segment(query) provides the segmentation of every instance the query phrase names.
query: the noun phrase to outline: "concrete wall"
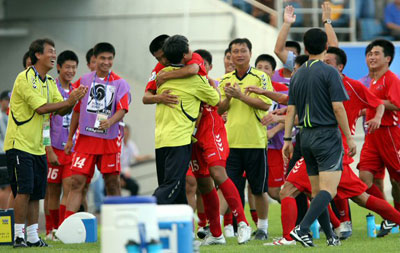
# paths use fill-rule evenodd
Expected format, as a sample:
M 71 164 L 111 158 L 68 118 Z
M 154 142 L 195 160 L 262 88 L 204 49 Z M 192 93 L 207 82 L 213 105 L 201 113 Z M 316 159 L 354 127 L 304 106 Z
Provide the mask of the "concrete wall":
M 0 90 L 11 89 L 16 76 L 22 69 L 22 56 L 28 49 L 30 42 L 37 38 L 48 37 L 54 39 L 58 53 L 67 49 L 77 52 L 80 60 L 77 78 L 87 71 L 85 56 L 86 51 L 99 41 L 110 41 L 116 48 L 116 56 L 113 70 L 131 83 L 133 99 L 126 121 L 132 126 L 133 132 L 132 136 L 140 148 L 142 153 L 154 153 L 154 112 L 155 106 L 145 106 L 140 102 L 150 73 L 157 61 L 148 52 L 148 44 L 156 36 L 163 33 L 170 34 L 185 34 L 189 39 L 193 50 L 200 48 L 209 49 L 214 57 L 214 68 L 209 76 L 218 77 L 224 74 L 223 65 L 223 53 L 231 39 L 235 37 L 248 37 L 253 43 L 253 63 L 257 55 L 261 53 L 272 53 L 277 34 L 275 29 L 241 12 L 218 0 L 84 0 L 55 1 L 51 0 L 32 1 L 28 0 L 4 0 L 5 19 L 1 21 L 1 27 L 8 28 L 24 28 L 29 32 L 24 36 L 15 36 L 1 37 L 0 44 L 2 51 L 2 59 L 0 63 L 0 74 L 2 78 Z M 155 174 L 155 163 L 135 169 L 132 173 L 136 175 Z M 143 179 L 139 179 L 145 193 L 151 192 L 156 185 L 155 178 Z M 50 73 L 56 77 L 55 69 Z

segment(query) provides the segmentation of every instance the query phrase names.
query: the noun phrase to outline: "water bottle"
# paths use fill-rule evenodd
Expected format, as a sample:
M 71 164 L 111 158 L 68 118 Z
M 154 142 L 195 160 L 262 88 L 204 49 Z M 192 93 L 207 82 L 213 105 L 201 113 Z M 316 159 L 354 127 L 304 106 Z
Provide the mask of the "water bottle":
M 312 233 L 313 239 L 318 239 L 320 238 L 319 227 L 320 227 L 318 222 L 316 219 L 312 224 L 310 228 L 310 229 Z
M 391 231 L 392 234 L 397 233 L 399 233 L 399 226 L 398 225 L 394 227 L 393 227 Z
M 374 214 L 373 216 L 370 212 L 366 217 L 367 221 L 367 231 L 368 237 L 372 237 L 372 238 L 376 237 L 376 228 L 375 219 Z

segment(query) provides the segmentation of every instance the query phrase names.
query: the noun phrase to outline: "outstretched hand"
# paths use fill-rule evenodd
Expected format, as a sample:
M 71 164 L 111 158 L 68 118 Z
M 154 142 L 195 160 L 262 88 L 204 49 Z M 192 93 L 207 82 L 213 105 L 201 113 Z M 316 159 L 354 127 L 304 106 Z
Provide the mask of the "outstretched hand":
M 295 8 L 291 5 L 289 5 L 285 7 L 284 14 L 284 23 L 292 24 L 295 23 L 296 19 L 296 15 L 294 13 Z

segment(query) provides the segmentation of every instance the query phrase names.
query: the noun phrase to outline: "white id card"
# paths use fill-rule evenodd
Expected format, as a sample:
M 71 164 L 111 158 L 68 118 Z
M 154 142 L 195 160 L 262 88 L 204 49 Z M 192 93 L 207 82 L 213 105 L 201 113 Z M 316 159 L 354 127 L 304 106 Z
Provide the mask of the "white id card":
M 100 124 L 101 121 L 106 120 L 108 119 L 108 115 L 104 113 L 98 113 L 96 119 L 94 126 L 94 128 L 99 128 Z
M 51 121 L 47 120 L 43 123 L 43 145 L 45 146 L 49 146 L 51 145 L 50 132 L 50 122 Z

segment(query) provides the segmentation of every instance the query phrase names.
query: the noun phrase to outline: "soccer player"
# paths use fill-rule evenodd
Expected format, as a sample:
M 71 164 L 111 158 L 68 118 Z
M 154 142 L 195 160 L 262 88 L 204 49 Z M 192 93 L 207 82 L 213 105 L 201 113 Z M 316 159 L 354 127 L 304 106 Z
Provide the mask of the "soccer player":
M 385 112 L 379 128 L 373 132 L 367 133 L 361 154 L 360 161 L 357 167 L 360 171 L 360 177 L 368 186 L 368 193 L 382 199 L 384 198 L 382 193 L 373 183 L 374 174 L 378 173 L 386 167 L 393 180 L 400 182 L 400 160 L 399 156 L 400 144 L 400 131 L 398 119 L 399 115 L 398 111 L 400 106 L 400 82 L 396 75 L 388 69 L 393 60 L 394 54 L 394 46 L 390 41 L 378 39 L 372 42 L 368 45 L 365 52 L 367 60 L 370 65 L 371 74 L 372 78 L 369 90 L 384 102 L 385 108 Z M 385 220 L 382 225 L 382 228 L 377 236 L 383 236 L 389 233 L 391 228 L 395 226 L 393 222 Z M 375 111 L 367 108 L 366 117 L 367 122 L 373 117 Z
M 111 70 L 115 55 L 115 49 L 110 43 L 102 42 L 95 45 L 94 50 L 94 54 L 96 58 L 96 71 L 84 75 L 75 83 L 86 87 L 91 90 L 74 108 L 71 120 L 70 131 L 65 149 L 67 155 L 71 152 L 73 137 L 79 125 L 79 133 L 76 138 L 75 151 L 72 162 L 72 184 L 70 192 L 68 196 L 65 217 L 66 218 L 78 211 L 81 203 L 84 189 L 86 183 L 90 182 L 96 165 L 104 177 L 105 183 L 105 187 L 107 195 L 116 196 L 120 196 L 120 184 L 119 179 L 120 169 L 120 128 L 119 123 L 123 118 L 129 109 L 130 97 L 130 87 L 128 83 Z
M 284 183 L 285 176 L 284 165 L 282 154 L 284 127 L 283 122 L 276 124 L 271 124 L 267 126 L 268 132 L 268 166 L 269 170 L 268 177 L 268 193 L 270 197 L 279 202 L 280 202 L 279 194 L 280 188 Z M 255 64 L 256 69 L 260 70 L 267 74 L 272 78 L 275 72 L 276 62 L 274 58 L 271 55 L 263 54 L 257 57 Z M 278 82 L 272 81 L 272 85 L 275 91 L 288 95 L 288 90 L 287 86 L 283 84 Z M 274 101 L 269 110 L 271 112 L 277 109 L 283 108 L 283 106 L 275 102 Z
M 70 122 L 72 113 L 69 113 L 63 116 L 52 115 L 50 119 L 50 136 L 52 141 L 51 146 L 46 146 L 46 151 L 48 166 L 46 195 L 44 204 L 46 215 L 46 238 L 55 240 L 55 233 L 59 226 L 62 222 L 65 214 L 65 207 L 68 194 L 70 190 L 71 180 L 71 172 L 72 154 L 67 155 L 64 151 L 64 147 L 68 139 Z M 76 73 L 79 60 L 77 56 L 74 52 L 68 50 L 61 52 L 57 59 L 57 71 L 59 75 L 56 81 L 57 87 L 64 100 L 68 99 L 69 95 L 72 91 L 72 81 Z M 63 193 L 60 204 L 61 189 Z M 49 224 L 53 226 L 51 232 Z
M 327 48 L 327 34 L 319 28 L 309 29 L 305 34 L 303 41 L 310 60 L 298 70 L 291 80 L 289 92 L 289 100 L 285 125 L 285 132 L 283 152 L 286 158 L 291 158 L 293 152 L 292 137 L 292 129 L 296 113 L 299 119 L 299 124 L 303 126 L 300 135 L 301 152 L 307 164 L 307 171 L 311 182 L 313 199 L 307 212 L 301 222 L 290 234 L 295 240 L 300 242 L 306 247 L 314 246 L 309 230 L 313 220 L 318 219 L 327 237 L 329 245 L 340 245 L 340 241 L 334 234 L 330 226 L 329 216 L 327 206 L 336 194 L 342 171 L 342 162 L 343 148 L 338 124 L 342 130 L 348 142 L 350 157 L 356 154 L 356 146 L 351 136 L 345 111 L 342 101 L 347 100 L 348 97 L 339 74 L 333 67 L 327 65 L 321 61 Z
M 204 240 L 203 245 L 220 244 L 225 244 L 225 239 L 222 233 L 221 228 L 219 212 L 219 200 L 217 192 L 214 186 L 214 183 L 222 193 L 230 208 L 234 214 L 238 222 L 238 243 L 243 244 L 250 240 L 251 236 L 251 229 L 248 225 L 239 194 L 235 186 L 231 180 L 227 175 L 225 170 L 226 162 L 229 152 L 229 147 L 224 122 L 220 115 L 217 112 L 217 108 L 203 103 L 201 110 L 200 122 L 198 123 L 197 130 L 194 137 L 198 140 L 193 145 L 191 166 L 198 183 L 198 188 L 202 195 L 206 215 L 209 221 L 211 234 Z M 207 50 L 196 50 L 195 52 L 200 54 L 204 60 L 204 64 L 208 73 L 212 66 L 212 56 Z
M 179 104 L 174 106 L 168 106 L 161 103 L 157 104 L 156 111 L 156 124 L 155 135 L 156 161 L 158 182 L 159 186 L 154 193 L 159 204 L 174 204 L 187 203 L 185 191 L 185 176 L 188 169 L 191 155 L 191 137 L 195 126 L 195 122 L 199 114 L 200 102 L 202 101 L 212 106 L 217 105 L 220 101 L 218 92 L 209 85 L 206 79 L 199 75 L 195 75 L 185 78 L 167 80 L 162 86 L 157 89 L 157 94 L 161 94 L 168 90 L 174 95 L 179 98 Z M 167 39 L 164 44 L 162 50 L 171 66 L 163 69 L 167 72 L 174 70 L 179 66 L 183 66 L 187 59 L 193 58 L 187 40 L 184 36 L 176 35 Z
M 74 106 L 76 102 L 86 94 L 87 89 L 83 87 L 76 88 L 65 101 L 58 90 L 54 79 L 47 74 L 53 67 L 56 61 L 56 55 L 53 41 L 49 39 L 39 39 L 32 42 L 29 48 L 29 54 L 33 65 L 19 74 L 15 82 L 10 102 L 10 113 L 4 146 L 7 158 L 7 165 L 13 194 L 15 198 L 14 204 L 15 220 L 15 232 L 14 247 L 39 247 L 48 246 L 38 235 L 39 200 L 44 198 L 45 194 L 47 174 L 47 168 L 45 152 L 45 146 L 50 145 L 50 131 L 49 112 L 64 115 Z M 25 224 L 27 220 L 27 226 L 26 230 L 27 238 L 25 243 Z
M 267 141 L 267 134 L 266 129 L 260 122 L 273 101 L 263 96 L 254 94 L 248 95 L 244 94 L 245 88 L 251 85 L 255 85 L 261 88 L 271 90 L 273 89 L 269 76 L 260 71 L 255 69 L 250 66 L 251 51 L 252 47 L 251 43 L 247 38 L 242 39 L 235 39 L 230 42 L 229 46 L 232 56 L 232 60 L 235 65 L 235 71 L 224 75 L 219 86 L 221 91 L 222 101 L 217 111 L 220 115 L 228 111 L 226 127 L 230 149 L 230 153 L 228 158 L 226 167 L 228 175 L 237 187 L 239 191 L 244 191 L 244 186 L 245 180 L 242 176 L 244 171 L 246 171 L 246 176 L 255 197 L 258 219 L 257 230 L 255 235 L 255 239 L 262 240 L 266 240 L 268 236 L 268 211 L 267 207 L 268 175 L 267 155 L 266 151 Z

